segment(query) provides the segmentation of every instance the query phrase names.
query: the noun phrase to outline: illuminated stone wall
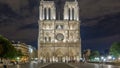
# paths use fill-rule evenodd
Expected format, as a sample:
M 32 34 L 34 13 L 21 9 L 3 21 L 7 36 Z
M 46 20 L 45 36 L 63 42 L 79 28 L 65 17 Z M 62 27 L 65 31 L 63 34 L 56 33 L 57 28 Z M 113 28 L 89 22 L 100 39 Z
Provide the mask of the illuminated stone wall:
M 39 24 L 39 28 L 38 45 L 38 57 L 39 59 L 44 61 L 45 62 L 64 62 L 71 61 L 76 60 L 74 61 L 79 61 L 81 56 L 81 45 L 80 28 L 80 23 L 78 15 L 79 15 L 78 10 L 78 3 L 73 1 L 74 2 L 67 2 L 65 3 L 64 12 L 64 20 L 54 20 L 56 19 L 55 6 L 54 2 L 52 1 L 42 1 L 40 4 L 40 18 L 38 22 Z M 46 9 L 44 9 L 49 7 L 52 10 L 50 11 L 46 11 Z M 49 18 L 45 18 L 45 15 L 51 16 Z M 69 12 L 68 11 L 68 9 L 70 9 Z M 70 14 L 67 14 L 68 12 Z M 75 10 L 70 10 L 73 9 Z

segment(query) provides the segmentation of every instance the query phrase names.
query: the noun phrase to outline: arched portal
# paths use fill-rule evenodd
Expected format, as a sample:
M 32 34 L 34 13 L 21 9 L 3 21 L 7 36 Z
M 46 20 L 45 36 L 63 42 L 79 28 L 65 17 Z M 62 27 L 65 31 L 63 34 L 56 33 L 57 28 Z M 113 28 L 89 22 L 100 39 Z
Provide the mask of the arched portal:
M 61 48 L 60 48 L 56 50 L 55 53 L 56 61 L 59 62 L 63 62 L 64 53 Z

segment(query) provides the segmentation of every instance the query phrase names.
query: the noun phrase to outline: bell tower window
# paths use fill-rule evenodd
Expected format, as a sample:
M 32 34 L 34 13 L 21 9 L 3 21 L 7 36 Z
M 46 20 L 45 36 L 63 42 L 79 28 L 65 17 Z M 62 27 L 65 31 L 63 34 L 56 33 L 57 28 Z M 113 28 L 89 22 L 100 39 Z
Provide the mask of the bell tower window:
M 47 18 L 47 10 L 48 9 L 44 8 L 44 20 L 48 19 Z
M 72 20 L 74 20 L 74 8 L 72 8 Z
M 50 21 L 51 17 L 51 9 L 49 7 L 48 12 L 49 15 L 48 16 L 50 17 L 48 17 Z
M 70 7 L 68 10 L 68 20 L 70 20 Z

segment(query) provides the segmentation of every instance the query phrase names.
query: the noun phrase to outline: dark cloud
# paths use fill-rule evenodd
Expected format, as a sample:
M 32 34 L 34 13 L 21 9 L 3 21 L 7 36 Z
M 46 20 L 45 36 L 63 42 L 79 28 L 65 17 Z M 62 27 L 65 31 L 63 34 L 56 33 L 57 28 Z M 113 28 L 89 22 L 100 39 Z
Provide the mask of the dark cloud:
M 120 1 L 118 0 L 113 0 L 115 1 L 111 0 L 77 0 L 79 1 L 80 11 L 81 9 L 80 16 L 87 18 L 85 17 L 91 17 L 89 18 L 94 17 L 96 17 L 101 16 L 105 14 L 109 14 L 113 13 L 120 12 L 120 8 L 119 10 L 120 6 L 119 3 L 120 5 Z
M 120 13 L 116 13 L 116 14 L 107 15 L 95 18 L 85 20 L 85 21 L 82 22 L 85 24 L 81 25 L 81 33 L 84 41 L 85 38 L 90 39 L 95 38 L 99 38 L 103 37 L 110 36 L 117 34 L 119 35 L 120 33 L 120 28 L 119 30 L 120 26 L 120 21 L 119 23 L 120 17 Z M 91 23 L 94 21 L 96 23 Z
M 38 24 L 36 22 L 35 24 L 33 23 L 34 24 L 25 25 L 19 28 L 18 30 L 31 29 L 38 29 Z

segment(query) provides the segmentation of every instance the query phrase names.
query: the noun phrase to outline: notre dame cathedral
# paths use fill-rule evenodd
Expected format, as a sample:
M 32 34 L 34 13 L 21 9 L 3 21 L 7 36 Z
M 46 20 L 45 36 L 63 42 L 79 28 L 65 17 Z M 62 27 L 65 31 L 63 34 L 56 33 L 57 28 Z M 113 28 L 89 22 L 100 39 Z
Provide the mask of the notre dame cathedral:
M 44 62 L 62 62 L 75 61 L 79 61 L 81 57 L 81 45 L 80 28 L 79 13 L 79 9 L 78 2 L 76 0 L 74 1 L 66 1 L 64 4 L 63 8 L 56 7 L 56 4 L 54 1 L 42 1 L 44 0 L 40 1 L 39 12 L 39 20 L 38 22 L 39 26 L 38 43 L 38 59 L 43 61 Z M 58 5 L 57 3 L 57 6 L 61 6 L 62 5 Z M 64 10 L 61 10 L 62 9 Z

